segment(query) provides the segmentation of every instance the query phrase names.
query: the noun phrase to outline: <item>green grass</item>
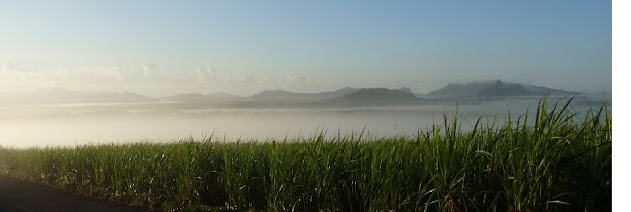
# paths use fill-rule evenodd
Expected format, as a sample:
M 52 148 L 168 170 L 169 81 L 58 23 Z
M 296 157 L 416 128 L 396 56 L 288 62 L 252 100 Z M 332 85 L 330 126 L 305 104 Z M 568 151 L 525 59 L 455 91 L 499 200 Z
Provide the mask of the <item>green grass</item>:
M 313 137 L 264 142 L 217 142 L 210 138 L 198 141 L 186 140 L 173 143 L 149 143 L 88 145 L 71 148 L 54 147 L 22 149 L 0 147 L 0 170 L 10 176 L 48 184 L 70 191 L 112 200 L 169 211 L 261 210 L 272 211 L 550 211 L 611 211 L 611 111 L 604 107 L 594 110 L 576 111 L 570 103 L 550 104 L 548 98 L 543 98 L 532 116 L 508 117 L 500 126 L 492 119 L 480 118 L 471 131 L 460 131 L 458 119 L 445 117 L 444 123 L 419 132 L 417 136 L 374 139 L 364 139 L 361 134 L 329 138 L 324 132 Z

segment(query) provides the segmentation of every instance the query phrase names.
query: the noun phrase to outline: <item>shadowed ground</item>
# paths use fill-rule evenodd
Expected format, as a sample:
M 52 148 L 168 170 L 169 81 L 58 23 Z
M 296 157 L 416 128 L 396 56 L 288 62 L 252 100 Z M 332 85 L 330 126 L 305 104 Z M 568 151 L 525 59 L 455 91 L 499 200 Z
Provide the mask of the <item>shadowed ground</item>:
M 148 209 L 126 206 L 102 200 L 93 199 L 79 195 L 61 191 L 51 187 L 8 177 L 4 176 L 0 176 L 0 212 L 52 212 L 60 211 L 69 212 L 74 211 L 81 212 L 85 211 L 100 212 L 151 212 Z

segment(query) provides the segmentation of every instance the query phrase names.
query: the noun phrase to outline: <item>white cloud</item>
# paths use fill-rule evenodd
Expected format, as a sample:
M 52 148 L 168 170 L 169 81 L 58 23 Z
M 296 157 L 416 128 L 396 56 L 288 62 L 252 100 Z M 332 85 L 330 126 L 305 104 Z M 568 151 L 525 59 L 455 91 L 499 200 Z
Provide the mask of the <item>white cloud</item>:
M 148 79 L 156 77 L 158 68 L 153 64 L 142 64 L 142 74 L 144 79 Z
M 8 60 L 3 60 L 2 65 L 2 71 L 3 73 L 12 72 L 36 72 L 38 71 L 37 67 L 33 66 L 23 66 L 25 65 L 19 66 L 12 63 Z
M 158 83 L 170 82 L 179 83 L 179 79 L 163 77 L 158 71 L 158 66 L 151 64 L 141 64 L 132 68 L 119 64 L 109 66 L 85 67 L 58 67 L 40 71 L 38 67 L 25 65 L 18 65 L 4 59 L 0 64 L 0 89 L 7 91 L 26 91 L 41 88 L 60 86 L 65 87 L 88 88 L 94 88 L 94 90 L 109 90 L 114 87 L 118 88 L 131 87 L 150 87 Z
M 278 88 L 279 86 L 279 82 L 276 80 L 271 79 L 267 78 L 265 78 L 257 81 L 260 86 L 267 88 Z
M 114 64 L 111 69 L 94 68 L 90 68 L 87 70 L 79 70 L 81 76 L 85 78 L 95 79 L 102 79 L 107 80 L 113 78 L 121 82 L 128 81 L 151 80 L 155 80 L 161 78 L 158 67 L 153 64 L 143 64 L 139 67 L 133 68 L 129 68 L 125 66 L 118 64 Z
M 24 65 L 16 65 L 12 63 L 8 60 L 3 60 L 2 65 L 0 71 L 0 83 L 10 87 L 14 87 L 53 86 L 56 81 L 56 76 L 53 74 L 39 71 L 36 66 Z
M 289 72 L 277 77 L 244 75 L 240 76 L 218 75 L 214 66 L 202 67 L 197 67 L 186 76 L 177 76 L 161 75 L 158 67 L 152 63 L 132 65 L 115 64 L 109 66 L 73 67 L 49 67 L 45 68 L 20 64 L 15 64 L 8 60 L 0 61 L 0 92 L 27 91 L 42 88 L 59 86 L 71 89 L 93 91 L 129 91 L 147 95 L 159 96 L 185 92 L 196 92 L 223 91 L 245 95 L 258 92 L 262 90 L 281 89 L 298 92 L 316 92 L 314 91 L 337 89 L 338 87 L 328 85 L 308 79 L 303 75 L 293 72 Z
M 196 69 L 195 73 L 196 75 L 196 81 L 201 82 L 206 82 L 210 80 L 215 74 L 215 68 L 212 66 L 206 67 L 208 68 L 203 68 L 198 66 Z
M 130 81 L 134 81 L 142 78 L 140 71 L 137 69 L 130 68 L 120 64 L 116 64 L 109 67 L 84 67 L 64 68 L 60 68 L 57 72 L 58 78 L 68 82 L 104 83 L 111 82 L 121 83 Z
M 131 75 L 132 74 L 130 70 L 121 65 L 116 64 L 111 68 L 113 69 L 112 76 L 115 78 L 120 81 L 123 81 L 129 79 Z
M 288 72 L 290 73 L 286 73 L 286 86 L 290 86 L 299 85 L 305 84 L 307 81 L 306 77 L 303 75 L 299 75 L 293 72 Z
M 249 75 L 246 75 L 239 78 L 238 82 L 248 84 L 252 84 L 256 82 L 257 81 L 253 76 Z

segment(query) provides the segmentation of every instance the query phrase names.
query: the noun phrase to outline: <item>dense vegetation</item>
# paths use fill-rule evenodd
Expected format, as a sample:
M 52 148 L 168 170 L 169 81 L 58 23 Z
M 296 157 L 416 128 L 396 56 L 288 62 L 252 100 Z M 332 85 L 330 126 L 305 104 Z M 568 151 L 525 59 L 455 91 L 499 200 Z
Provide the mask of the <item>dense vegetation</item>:
M 576 211 L 580 210 L 607 211 L 611 206 L 611 114 L 607 108 L 577 112 L 568 103 L 548 105 L 548 99 L 543 99 L 533 116 L 507 117 L 506 124 L 498 126 L 492 119 L 488 122 L 482 117 L 471 131 L 463 132 L 459 129 L 457 119 L 445 120 L 444 124 L 419 132 L 417 136 L 376 139 L 364 139 L 361 134 L 336 137 L 321 134 L 313 137 L 264 142 L 216 142 L 211 138 L 200 141 L 189 140 L 172 143 L 103 144 L 70 148 L 53 147 L 24 149 L 0 148 L 0 168 L 6 175 L 49 184 L 67 190 L 93 196 L 166 210 L 195 211 L 199 210 L 336 211 L 541 211 Z

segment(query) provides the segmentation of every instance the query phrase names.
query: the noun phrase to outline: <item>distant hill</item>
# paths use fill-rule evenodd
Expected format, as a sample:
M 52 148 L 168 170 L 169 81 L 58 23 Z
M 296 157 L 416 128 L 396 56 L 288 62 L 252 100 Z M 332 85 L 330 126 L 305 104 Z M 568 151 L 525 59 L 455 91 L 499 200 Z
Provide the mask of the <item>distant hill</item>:
M 151 101 L 152 99 L 146 96 L 128 92 L 99 92 L 77 91 L 70 91 L 60 87 L 54 87 L 56 88 L 40 89 L 32 92 L 5 94 L 1 97 L 0 104 L 35 104 L 80 103 L 106 103 L 129 102 L 140 102 Z
M 207 94 L 193 93 L 177 94 L 170 96 L 166 96 L 159 99 L 171 101 L 186 102 L 192 102 L 209 101 L 218 100 L 239 99 L 243 97 L 241 97 L 236 95 L 232 95 L 224 92 L 220 92 L 216 93 Z
M 393 105 L 415 103 L 420 103 L 423 99 L 417 97 L 409 90 L 405 88 L 399 89 L 375 88 L 362 88 L 357 91 L 338 97 L 331 99 L 331 102 L 339 104 L 362 105 Z
M 429 92 L 427 95 L 430 96 L 438 96 L 461 97 L 465 97 L 476 96 L 481 91 L 491 86 L 493 84 L 490 82 L 470 82 L 465 84 L 451 83 L 448 84 L 444 87 L 434 91 Z
M 478 82 L 473 82 L 462 84 L 451 83 L 440 89 L 428 93 L 427 96 L 463 97 L 490 97 L 513 96 L 540 96 L 546 93 L 553 95 L 567 95 L 573 93 L 568 91 L 549 88 L 541 86 L 537 86 L 518 83 L 506 83 L 499 80 L 494 81 Z
M 357 88 L 354 88 L 347 87 L 333 91 L 317 93 L 314 95 L 318 98 L 323 99 L 329 99 L 333 98 L 338 97 L 352 93 L 357 91 L 361 89 Z
M 183 102 L 190 101 L 206 101 L 214 99 L 212 98 L 199 93 L 188 93 L 186 94 L 178 94 L 170 96 L 159 98 L 161 99 L 171 101 L 185 101 Z
M 533 92 L 530 91 L 520 84 L 512 84 L 506 85 L 498 79 L 494 84 L 481 91 L 476 95 L 485 97 L 504 96 L 526 96 L 533 95 Z
M 413 94 L 413 92 L 410 88 L 404 87 L 403 87 L 398 90 L 408 93 Z
M 321 99 L 329 99 L 345 95 L 360 90 L 356 88 L 344 87 L 346 88 L 339 89 L 334 91 L 315 93 L 297 93 L 281 90 L 266 90 L 256 94 L 249 98 L 256 99 L 282 100 L 289 100 L 310 99 L 314 100 Z
M 295 93 L 283 90 L 265 90 L 251 96 L 250 98 L 259 99 L 296 99 L 296 98 L 300 99 L 309 97 L 313 94 L 305 93 Z
M 241 96 L 229 94 L 225 92 L 218 92 L 216 93 L 206 94 L 205 96 L 215 99 L 231 99 L 242 98 Z

